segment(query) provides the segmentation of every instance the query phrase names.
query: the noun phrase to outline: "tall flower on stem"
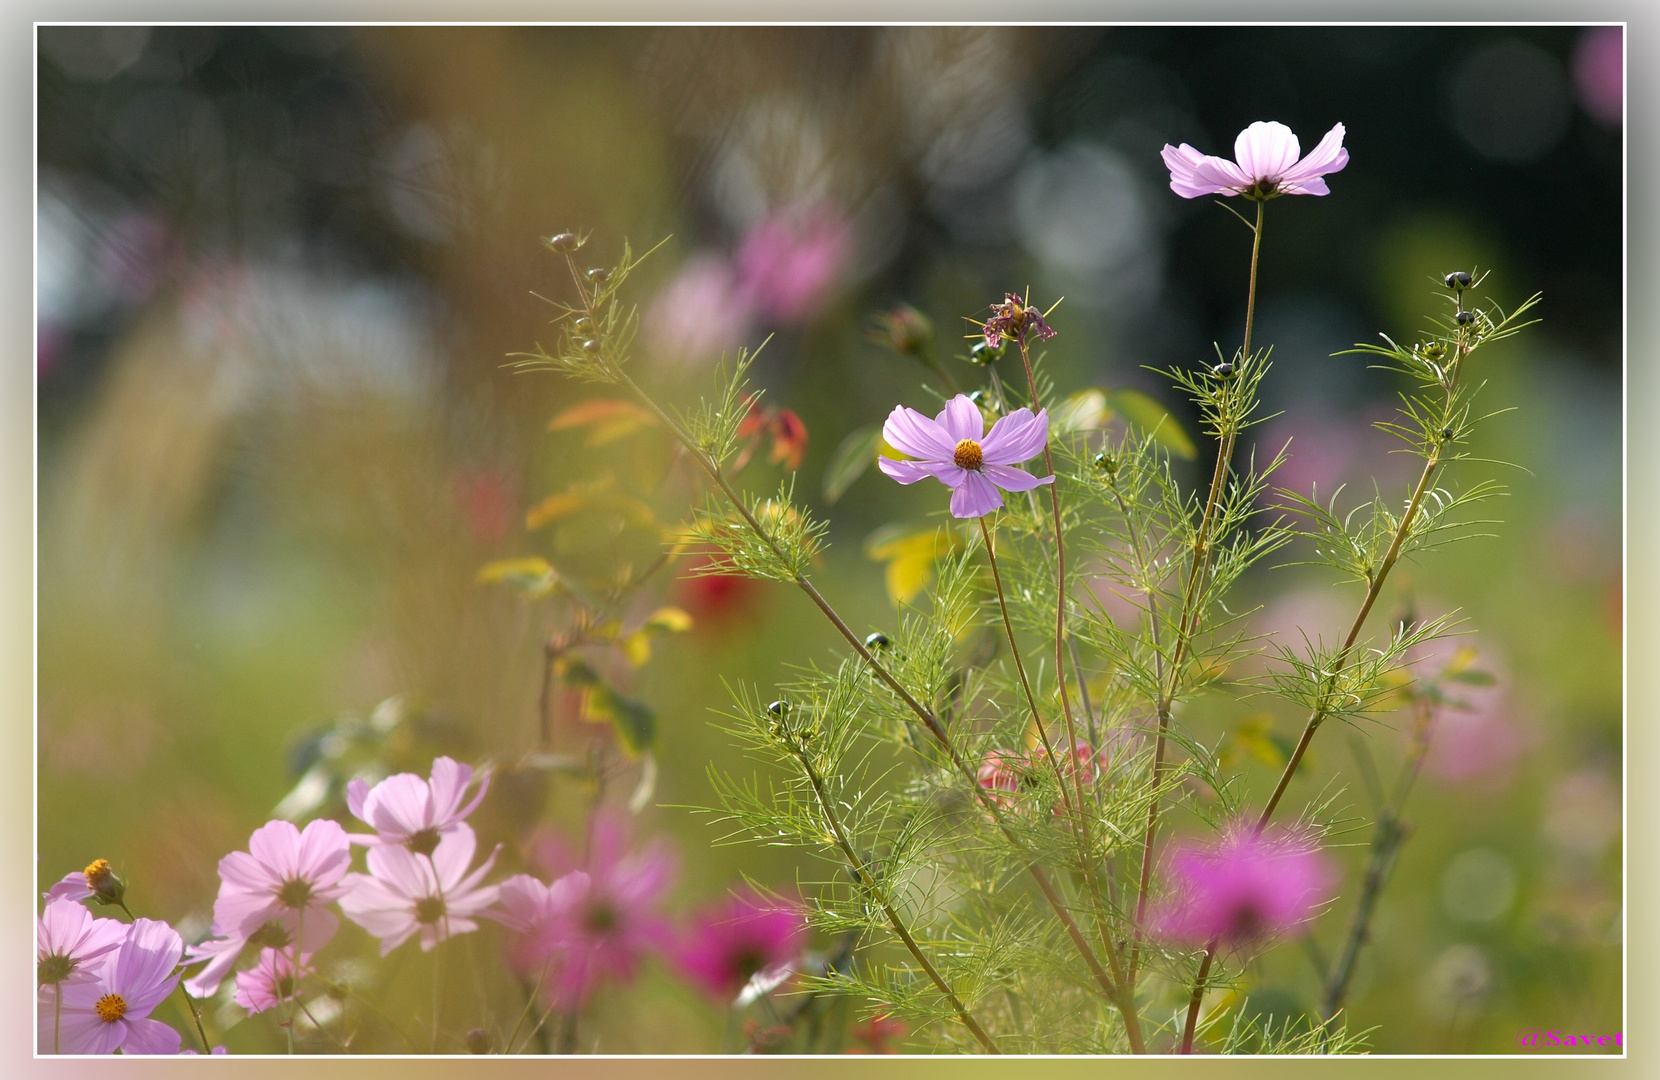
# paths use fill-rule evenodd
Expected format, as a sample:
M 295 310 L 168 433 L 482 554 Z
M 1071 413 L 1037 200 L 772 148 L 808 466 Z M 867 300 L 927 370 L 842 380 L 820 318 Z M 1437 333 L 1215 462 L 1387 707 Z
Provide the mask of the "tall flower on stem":
M 49 1047 L 58 1052 L 61 1045 L 61 1015 L 60 995 L 66 986 L 95 981 L 102 967 L 110 962 L 128 935 L 128 925 L 117 920 L 94 918 L 80 902 L 59 898 L 49 901 L 37 923 L 37 974 L 39 1017 L 39 1045 L 43 1052 Z
M 1171 174 L 1171 189 L 1186 199 L 1210 194 L 1243 195 L 1258 201 L 1288 194 L 1328 195 L 1329 189 L 1323 176 L 1342 170 L 1348 162 L 1348 151 L 1341 145 L 1346 132 L 1343 123 L 1336 124 L 1307 156 L 1300 157 L 1300 144 L 1295 134 L 1282 123 L 1261 121 L 1251 124 L 1235 138 L 1236 161 L 1203 154 L 1187 143 L 1163 148 L 1162 157 Z
M 59 1053 L 108 1054 L 120 1049 L 127 1054 L 179 1054 L 182 1041 L 178 1032 L 164 1023 L 149 1018 L 149 1014 L 172 990 L 178 980 L 177 969 L 185 946 L 179 935 L 166 923 L 140 918 L 130 925 L 126 938 L 113 957 L 98 968 L 94 979 L 62 983 L 61 1017 L 57 1018 Z M 43 1028 L 53 1022 L 43 1002 L 41 1020 Z
M 237 975 L 234 1000 L 252 1015 L 292 1000 L 297 994 L 299 983 L 298 973 L 306 968 L 311 957 L 304 955 L 298 958 L 298 965 L 288 950 L 265 948 L 261 952 L 256 966 Z
M 958 395 L 933 419 L 904 406 L 896 406 L 883 426 L 883 438 L 892 446 L 916 460 L 879 459 L 879 467 L 890 478 L 907 485 L 931 476 L 953 489 L 950 510 L 956 518 L 980 517 L 1003 506 L 1001 491 L 1027 491 L 1055 481 L 1053 476 L 1039 478 L 1013 467 L 1041 453 L 1047 441 L 1048 417 L 1045 409 L 1034 415 L 1029 408 L 1020 408 L 999 419 L 987 433 L 980 409 L 965 395 Z
M 215 903 L 212 927 L 214 938 L 192 949 L 187 964 L 208 960 L 207 966 L 185 983 L 188 990 L 199 997 L 212 995 L 248 944 L 280 947 L 296 944 L 302 953 L 314 953 L 333 937 L 339 920 L 327 906 L 344 894 L 344 880 L 350 865 L 350 844 L 347 833 L 333 820 L 319 819 L 308 823 L 303 831 L 287 820 L 273 820 L 251 834 L 248 852 L 231 852 L 220 861 L 221 888 Z

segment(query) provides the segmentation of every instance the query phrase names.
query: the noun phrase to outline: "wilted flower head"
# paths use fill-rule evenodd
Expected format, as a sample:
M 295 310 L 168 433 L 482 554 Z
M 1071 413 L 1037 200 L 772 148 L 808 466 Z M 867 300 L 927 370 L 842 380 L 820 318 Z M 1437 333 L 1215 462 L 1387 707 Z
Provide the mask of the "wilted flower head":
M 993 306 L 993 315 L 983 325 L 984 339 L 988 348 L 997 349 L 1005 337 L 1015 340 L 1019 344 L 1024 344 L 1029 333 L 1042 341 L 1052 338 L 1057 334 L 1046 322 L 1041 312 L 1035 307 L 1026 305 L 1022 297 L 1014 293 L 1005 293 L 1005 301 Z
M 347 917 L 381 940 L 382 957 L 419 932 L 422 951 L 430 951 L 442 940 L 478 929 L 475 919 L 497 901 L 498 887 L 480 884 L 497 857 L 494 851 L 478 868 L 468 871 L 478 844 L 472 828 L 457 822 L 429 853 L 418 854 L 401 845 L 381 844 L 370 848 L 367 858 L 369 874 L 351 873 L 345 877 L 346 891 L 339 904 Z
M 490 784 L 487 770 L 481 777 L 479 785 L 471 800 L 464 802 L 473 774 L 472 768 L 443 755 L 433 761 L 430 782 L 412 773 L 396 774 L 371 787 L 361 779 L 353 779 L 347 787 L 347 803 L 352 814 L 377 829 L 374 837 L 353 834 L 351 839 L 359 843 L 404 845 L 417 855 L 431 854 L 442 837 L 463 828 L 463 822 L 479 804 Z
M 288 944 L 303 933 L 302 951 L 313 954 L 331 939 L 338 926 L 338 919 L 327 906 L 344 894 L 343 880 L 350 866 L 350 840 L 339 824 L 326 818 L 310 821 L 302 832 L 293 823 L 280 819 L 269 822 L 251 834 L 248 852 L 232 852 L 219 861 L 221 884 L 214 908 L 212 931 L 215 938 L 191 949 L 188 963 L 209 962 L 185 984 L 198 997 L 213 993 L 249 942 L 273 946 Z
M 1258 835 L 1253 828 L 1240 825 L 1227 832 L 1217 844 L 1180 846 L 1172 856 L 1167 881 L 1171 892 L 1150 919 L 1153 932 L 1160 937 L 1194 946 L 1216 941 L 1229 945 L 1248 944 L 1304 922 L 1328 898 L 1333 877 L 1313 842 L 1290 833 Z
M 119 1048 L 126 1054 L 178 1054 L 182 1040 L 177 1031 L 165 1024 L 148 1018 L 151 1011 L 167 997 L 178 980 L 176 972 L 184 947 L 181 937 L 166 923 L 140 918 L 133 922 L 115 955 L 99 966 L 93 978 L 61 984 L 61 1013 L 55 1016 L 53 1002 L 42 1000 L 39 1015 L 40 1047 L 53 1047 L 55 1026 L 57 1052 L 76 1054 L 109 1054 Z
M 1055 481 L 1053 476 L 1039 478 L 1011 466 L 1041 453 L 1048 439 L 1048 417 L 1045 409 L 1034 416 L 1029 408 L 1020 408 L 999 419 L 987 434 L 980 409 L 965 395 L 957 395 L 934 420 L 904 406 L 896 406 L 883 426 L 883 438 L 893 447 L 917 460 L 878 459 L 879 468 L 889 477 L 908 485 L 931 475 L 954 490 L 949 509 L 958 518 L 979 517 L 1003 506 L 1000 490 L 1025 491 Z
M 93 977 L 97 969 L 123 943 L 128 931 L 127 925 L 117 920 L 95 918 L 82 904 L 72 900 L 59 898 L 48 901 L 37 923 L 37 984 L 50 986 L 70 981 L 84 981 Z
M 753 394 L 745 402 L 747 412 L 737 429 L 737 437 L 749 443 L 738 456 L 732 467 L 734 472 L 741 470 L 748 461 L 756 445 L 764 435 L 773 442 L 769 460 L 776 464 L 783 463 L 791 472 L 799 468 L 807 447 L 808 433 L 805 425 L 796 413 L 789 409 L 759 404 Z
M 1346 167 L 1349 152 L 1341 145 L 1345 134 L 1344 124 L 1336 124 L 1307 156 L 1299 159 L 1300 145 L 1296 135 L 1282 123 L 1261 121 L 1252 124 L 1236 137 L 1236 162 L 1203 154 L 1184 142 L 1178 148 L 1166 144 L 1161 154 L 1171 174 L 1171 189 L 1186 199 L 1210 194 L 1245 195 L 1259 201 L 1287 194 L 1327 195 L 1330 191 L 1323 177 Z
M 798 958 L 807 940 L 806 920 L 800 905 L 785 901 L 769 900 L 746 891 L 702 913 L 678 950 L 678 964 L 687 977 L 724 1002 L 730 1002 L 758 973 L 781 973 Z

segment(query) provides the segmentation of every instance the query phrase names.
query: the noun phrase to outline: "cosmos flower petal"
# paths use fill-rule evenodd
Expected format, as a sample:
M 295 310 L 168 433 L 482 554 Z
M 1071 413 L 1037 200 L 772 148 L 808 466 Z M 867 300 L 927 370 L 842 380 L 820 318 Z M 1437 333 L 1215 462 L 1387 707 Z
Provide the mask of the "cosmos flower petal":
M 182 1038 L 179 1032 L 165 1023 L 147 1018 L 127 1021 L 127 1034 L 120 1047 L 125 1054 L 162 1055 L 178 1055 L 181 1049 Z
M 80 901 L 90 898 L 93 894 L 86 881 L 85 872 L 71 872 L 51 887 L 43 896 L 46 900 L 65 899 Z
M 1037 487 L 1054 482 L 1054 476 L 1037 477 L 1022 470 L 1007 466 L 987 465 L 982 470 L 985 477 L 1002 490 L 1019 492 L 1031 490 Z
M 258 861 L 275 880 L 279 882 L 299 877 L 300 832 L 292 823 L 281 819 L 275 819 L 255 830 L 249 839 L 248 851 L 252 858 Z
M 985 435 L 984 418 L 978 407 L 965 395 L 960 394 L 949 400 L 935 420 L 950 438 L 953 453 L 957 443 L 963 439 L 979 441 Z
M 345 831 L 337 822 L 329 819 L 318 819 L 308 823 L 299 837 L 299 848 L 296 859 L 298 875 L 312 884 L 313 888 L 324 887 L 334 884 L 349 870 L 351 858 L 349 840 Z
M 878 467 L 886 475 L 904 485 L 908 485 L 931 476 L 956 487 L 948 477 L 949 473 L 961 473 L 966 471 L 948 462 L 932 461 L 913 461 L 893 459 L 884 456 L 878 458 Z
M 1249 178 L 1255 181 L 1276 181 L 1296 163 L 1301 153 L 1299 141 L 1290 128 L 1281 123 L 1258 121 L 1250 125 L 1236 137 L 1235 156 L 1239 169 Z
M 956 518 L 974 518 L 982 516 L 1001 507 L 1003 503 L 1001 495 L 994 484 L 980 472 L 966 470 L 963 484 L 954 491 L 950 504 L 950 511 Z
M 896 406 L 884 424 L 882 437 L 889 445 L 914 458 L 941 460 L 950 459 L 956 443 L 936 421 L 904 406 Z
M 1319 144 L 1304 157 L 1282 173 L 1280 179 L 1282 189 L 1291 184 L 1305 185 L 1310 181 L 1330 173 L 1342 170 L 1348 162 L 1348 153 L 1342 144 L 1346 133 L 1343 123 L 1338 123 L 1323 137 Z
M 997 420 L 981 443 L 984 464 L 993 465 L 1012 465 L 1028 460 L 1042 451 L 1048 437 L 1048 417 L 1045 409 L 1034 416 L 1029 409 L 1022 407 Z

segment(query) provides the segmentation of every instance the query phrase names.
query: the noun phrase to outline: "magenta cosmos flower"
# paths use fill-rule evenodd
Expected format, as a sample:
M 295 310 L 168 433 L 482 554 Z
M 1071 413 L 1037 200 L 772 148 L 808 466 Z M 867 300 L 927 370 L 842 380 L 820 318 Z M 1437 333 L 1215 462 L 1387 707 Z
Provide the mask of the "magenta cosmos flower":
M 308 823 L 303 832 L 289 821 L 273 820 L 251 834 L 248 852 L 231 852 L 220 861 L 221 886 L 214 908 L 212 939 L 192 949 L 187 963 L 208 962 L 205 968 L 186 982 L 187 990 L 198 996 L 212 995 L 248 943 L 282 948 L 300 938 L 299 949 L 310 955 L 329 942 L 338 927 L 338 918 L 326 907 L 344 894 L 343 880 L 350 866 L 350 842 L 347 833 L 334 820 L 320 819 Z
M 364 781 L 356 778 L 347 785 L 347 803 L 352 814 L 375 828 L 377 836 L 353 834 L 351 839 L 359 843 L 405 845 L 417 855 L 430 854 L 442 838 L 459 829 L 484 796 L 490 779 L 485 771 L 471 800 L 463 802 L 474 770 L 443 755 L 433 761 L 430 782 L 412 773 L 399 773 L 371 787 Z
M 688 978 L 725 1003 L 731 1001 L 756 975 L 783 975 L 799 957 L 808 937 L 805 916 L 799 904 L 763 898 L 747 890 L 704 912 L 676 951 L 678 964 Z
M 1348 162 L 1348 151 L 1341 145 L 1346 131 L 1342 123 L 1335 125 L 1306 157 L 1300 157 L 1300 144 L 1295 134 L 1282 123 L 1258 121 L 1239 133 L 1235 143 L 1236 161 L 1203 154 L 1186 143 L 1176 148 L 1166 144 L 1161 155 L 1171 174 L 1171 189 L 1186 199 L 1210 194 L 1245 195 L 1258 200 L 1289 194 L 1325 195 L 1330 192 L 1323 176 L 1342 170 Z
M 1241 825 L 1226 833 L 1216 845 L 1179 847 L 1172 857 L 1168 879 L 1172 891 L 1151 919 L 1155 935 L 1190 945 L 1202 945 L 1213 941 L 1229 945 L 1246 945 L 1304 922 L 1329 896 L 1333 876 L 1316 847 L 1304 838 L 1289 834 L 1257 835 L 1251 827 Z
M 62 984 L 62 1011 L 56 1018 L 58 1052 L 72 1054 L 109 1054 L 119 1048 L 126 1054 L 179 1054 L 182 1040 L 177 1030 L 147 1017 L 167 997 L 178 980 L 176 970 L 185 947 L 181 938 L 167 923 L 141 918 L 134 921 L 118 951 L 98 969 L 93 979 Z M 41 1005 L 40 1025 L 44 1036 L 49 1038 L 54 1024 L 50 1001 Z M 42 1047 L 52 1045 L 43 1038 Z
M 457 822 L 428 854 L 416 854 L 406 847 L 383 844 L 370 848 L 367 858 L 369 874 L 353 873 L 345 876 L 346 893 L 339 902 L 347 917 L 380 939 L 382 957 L 419 932 L 422 951 L 429 951 L 442 940 L 478 929 L 476 918 L 497 901 L 498 886 L 480 884 L 494 863 L 499 847 L 476 869 L 468 871 L 478 844 L 472 828 Z
M 1024 491 L 1055 481 L 1053 476 L 1038 478 L 1012 466 L 1041 453 L 1047 441 L 1048 421 L 1046 410 L 1033 415 L 1029 408 L 1020 408 L 999 419 L 987 434 L 980 409 L 965 395 L 957 395 L 934 420 L 912 409 L 897 405 L 884 424 L 883 437 L 889 445 L 916 460 L 879 459 L 879 467 L 888 476 L 907 486 L 931 475 L 954 490 L 949 510 L 957 518 L 976 518 L 1003 506 L 1001 490 Z

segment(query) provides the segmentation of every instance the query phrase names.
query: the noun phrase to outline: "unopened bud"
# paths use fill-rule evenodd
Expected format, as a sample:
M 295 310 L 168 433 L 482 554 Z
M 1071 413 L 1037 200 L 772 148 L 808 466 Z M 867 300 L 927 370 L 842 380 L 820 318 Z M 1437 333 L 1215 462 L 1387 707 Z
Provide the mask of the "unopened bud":
M 979 365 L 989 365 L 1001 356 L 1003 349 L 1001 342 L 997 348 L 990 347 L 981 339 L 975 342 L 970 348 L 968 358 L 969 362 Z
M 867 649 L 882 649 L 887 647 L 890 643 L 889 639 L 885 635 L 880 632 L 873 632 L 866 637 L 864 644 Z
M 786 701 L 780 700 L 772 703 L 767 706 L 768 714 L 774 717 L 781 717 L 791 709 L 791 705 Z
M 121 904 L 124 899 L 125 884 L 114 873 L 107 860 L 98 859 L 85 868 L 84 873 L 87 886 L 97 900 L 103 904 Z
M 1449 440 L 1454 437 L 1454 430 L 1450 427 L 1444 427 L 1441 432 L 1442 437 Z
M 1458 271 L 1447 274 L 1444 280 L 1447 288 L 1461 291 L 1469 287 L 1472 283 L 1472 277 L 1470 273 L 1463 271 Z
M 585 272 L 585 276 L 591 281 L 597 284 L 603 285 L 610 280 L 611 273 L 608 269 L 598 267 L 591 268 Z
M 475 1028 L 468 1031 L 464 1038 L 464 1043 L 468 1052 L 477 1055 L 489 1054 L 491 1047 L 491 1041 L 487 1032 L 480 1028 Z
M 1096 455 L 1093 462 L 1096 468 L 1105 471 L 1110 472 L 1114 470 L 1116 463 L 1111 455 L 1104 451 Z
M 573 253 L 583 245 L 581 239 L 574 233 L 565 232 L 553 236 L 547 239 L 546 243 L 549 248 L 557 253 L 566 254 Z
M 596 339 L 587 339 L 582 342 L 581 346 L 584 351 L 591 353 L 598 353 L 601 348 L 601 343 Z
M 1235 368 L 1231 362 L 1225 361 L 1214 366 L 1212 369 L 1213 374 L 1223 378 L 1231 377 L 1234 374 Z
M 1458 311 L 1455 316 L 1455 321 L 1461 326 L 1467 326 L 1475 320 L 1475 314 L 1470 311 Z
M 879 317 L 879 322 L 885 334 L 885 343 L 900 353 L 913 356 L 921 354 L 934 339 L 934 325 L 922 312 L 907 304 L 900 304 L 890 312 Z

